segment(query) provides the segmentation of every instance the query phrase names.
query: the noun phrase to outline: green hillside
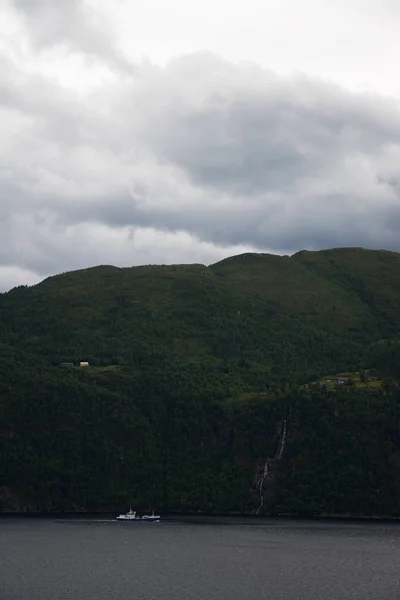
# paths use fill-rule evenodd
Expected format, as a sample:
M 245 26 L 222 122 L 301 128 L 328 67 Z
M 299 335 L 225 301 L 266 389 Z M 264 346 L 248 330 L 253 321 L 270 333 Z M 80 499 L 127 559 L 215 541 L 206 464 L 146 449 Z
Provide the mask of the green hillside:
M 119 509 L 127 505 L 165 510 L 243 511 L 384 514 L 400 514 L 398 455 L 400 451 L 400 399 L 398 395 L 400 322 L 400 254 L 351 248 L 299 253 L 291 257 L 249 254 L 229 258 L 209 267 L 201 265 L 152 266 L 128 268 L 101 266 L 51 277 L 34 287 L 19 287 L 0 295 L 0 502 L 4 510 Z M 324 377 L 343 372 L 355 372 L 358 385 L 324 385 Z M 373 386 L 366 383 L 364 369 L 376 368 Z M 268 477 L 260 475 L 268 458 Z M 80 361 L 89 361 L 89 367 L 79 367 Z

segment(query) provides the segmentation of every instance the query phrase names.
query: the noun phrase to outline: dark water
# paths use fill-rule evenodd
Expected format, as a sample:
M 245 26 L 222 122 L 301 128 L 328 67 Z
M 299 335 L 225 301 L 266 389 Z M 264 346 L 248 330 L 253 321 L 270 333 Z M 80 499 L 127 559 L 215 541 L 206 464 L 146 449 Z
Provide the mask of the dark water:
M 134 524 L 89 519 L 76 520 L 0 518 L 0 600 L 245 600 L 249 599 L 288 600 L 400 600 L 400 525 L 387 523 L 322 522 L 318 521 L 225 519 Z

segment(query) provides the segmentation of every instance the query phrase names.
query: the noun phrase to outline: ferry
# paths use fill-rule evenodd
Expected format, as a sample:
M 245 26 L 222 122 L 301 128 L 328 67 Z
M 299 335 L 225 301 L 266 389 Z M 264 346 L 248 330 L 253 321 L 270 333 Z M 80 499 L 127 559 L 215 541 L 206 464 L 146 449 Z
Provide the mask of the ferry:
M 160 515 L 156 515 L 153 510 L 151 515 L 146 514 L 142 516 L 138 516 L 137 513 L 131 509 L 125 514 L 121 514 L 115 518 L 120 521 L 139 522 L 160 522 Z

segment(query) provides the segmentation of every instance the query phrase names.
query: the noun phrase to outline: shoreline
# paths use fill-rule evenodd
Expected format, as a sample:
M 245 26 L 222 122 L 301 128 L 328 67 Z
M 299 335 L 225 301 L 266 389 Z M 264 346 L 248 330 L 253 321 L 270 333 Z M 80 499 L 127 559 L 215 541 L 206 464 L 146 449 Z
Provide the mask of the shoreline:
M 392 522 L 396 523 L 400 522 L 400 516 L 382 515 L 324 514 L 266 514 L 258 515 L 249 513 L 233 512 L 217 512 L 213 513 L 196 511 L 173 511 L 165 512 L 159 511 L 163 519 L 172 521 L 186 519 L 240 518 L 244 520 L 258 521 L 279 520 L 286 520 L 291 519 L 301 521 L 330 521 L 343 522 L 347 521 L 360 522 Z M 73 517 L 88 518 L 93 518 L 103 516 L 113 516 L 119 512 L 119 509 L 115 510 L 76 511 L 20 511 L 6 510 L 0 511 L 0 518 L 5 517 L 44 518 L 69 518 Z

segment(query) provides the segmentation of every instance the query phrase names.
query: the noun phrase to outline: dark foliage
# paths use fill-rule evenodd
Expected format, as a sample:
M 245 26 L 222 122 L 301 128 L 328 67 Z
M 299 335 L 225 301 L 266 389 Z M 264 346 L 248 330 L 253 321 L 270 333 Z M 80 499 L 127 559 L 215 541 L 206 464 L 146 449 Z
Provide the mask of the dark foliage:
M 320 252 L 302 252 L 290 258 L 265 255 L 245 255 L 228 259 L 208 268 L 201 265 L 156 266 L 125 269 L 103 266 L 53 277 L 34 287 L 19 287 L 0 297 L 0 497 L 3 509 L 34 510 L 116 510 L 131 504 L 139 508 L 202 511 L 251 511 L 259 506 L 259 493 L 253 488 L 257 469 L 275 454 L 283 422 L 288 423 L 284 457 L 273 466 L 270 484 L 264 488 L 264 510 L 275 513 L 400 514 L 400 398 L 397 382 L 400 376 L 398 344 L 400 324 L 400 256 L 394 253 L 344 249 Z M 367 368 L 375 368 L 383 383 L 372 389 L 354 384 L 336 390 L 317 384 L 305 389 L 302 384 L 317 380 L 324 374 L 361 370 L 364 381 Z M 79 367 L 79 361 L 89 361 L 89 367 Z

